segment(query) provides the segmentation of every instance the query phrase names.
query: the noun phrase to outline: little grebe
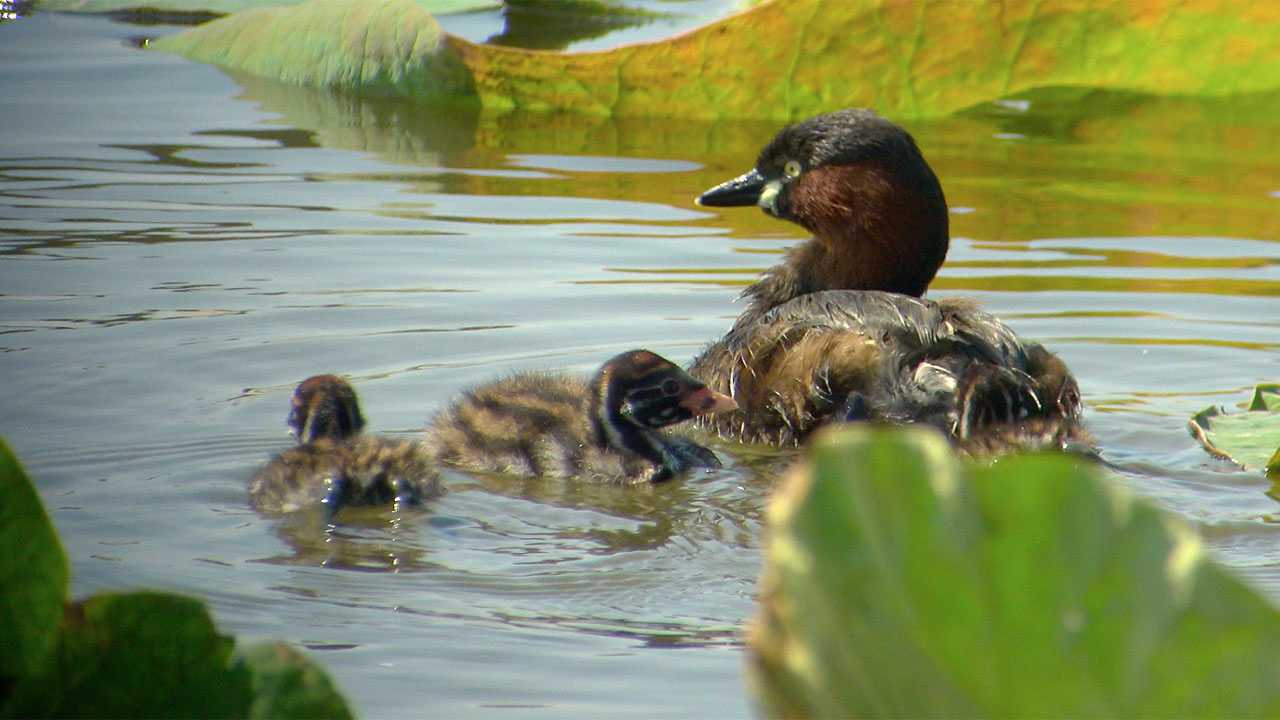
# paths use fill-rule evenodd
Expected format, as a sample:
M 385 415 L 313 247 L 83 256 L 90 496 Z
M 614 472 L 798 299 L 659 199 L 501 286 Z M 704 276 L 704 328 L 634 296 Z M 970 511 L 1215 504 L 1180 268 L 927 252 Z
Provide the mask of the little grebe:
M 940 183 L 906 130 L 866 109 L 850 109 L 821 115 L 785 128 L 762 150 L 754 169 L 705 192 L 696 202 L 705 206 L 759 206 L 768 214 L 804 226 L 814 237 L 788 250 L 784 260 L 742 293 L 749 304 L 730 331 L 695 359 L 690 374 L 736 399 L 738 411 L 702 420 L 722 434 L 750 441 L 793 444 L 829 419 L 898 423 L 925 422 L 939 427 L 966 453 L 987 454 L 1020 448 L 1061 447 L 1089 440 L 1079 423 L 1081 404 L 1076 382 L 1064 363 L 1040 345 L 1021 341 L 1009 327 L 966 300 L 948 299 L 935 302 L 921 298 L 943 262 L 949 245 L 948 210 Z
M 265 512 L 290 512 L 306 507 L 321 505 L 331 514 L 349 505 L 414 504 L 439 493 L 438 477 L 431 458 L 421 443 L 360 434 L 365 424 L 354 389 L 345 381 L 333 375 L 319 375 L 305 379 L 294 391 L 287 423 L 299 441 L 298 446 L 280 453 L 254 475 L 249 484 L 250 498 L 255 507 Z
M 648 350 L 635 350 L 612 357 L 589 380 L 560 374 L 524 373 L 477 387 L 465 393 L 435 417 L 427 428 L 426 443 L 440 463 L 464 470 L 553 477 L 582 476 L 609 482 L 631 484 L 663 481 L 689 469 L 721 467 L 714 453 L 687 439 L 664 433 L 660 429 L 697 416 L 736 409 L 733 399 L 713 391 L 674 364 Z

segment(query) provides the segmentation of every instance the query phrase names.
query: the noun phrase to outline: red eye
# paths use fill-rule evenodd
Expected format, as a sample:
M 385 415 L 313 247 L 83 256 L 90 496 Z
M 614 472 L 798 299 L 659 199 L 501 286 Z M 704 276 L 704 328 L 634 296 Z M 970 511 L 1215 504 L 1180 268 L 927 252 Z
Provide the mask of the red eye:
M 681 389 L 680 383 L 675 380 L 669 379 L 662 383 L 661 388 L 664 395 L 671 396 L 677 395 Z

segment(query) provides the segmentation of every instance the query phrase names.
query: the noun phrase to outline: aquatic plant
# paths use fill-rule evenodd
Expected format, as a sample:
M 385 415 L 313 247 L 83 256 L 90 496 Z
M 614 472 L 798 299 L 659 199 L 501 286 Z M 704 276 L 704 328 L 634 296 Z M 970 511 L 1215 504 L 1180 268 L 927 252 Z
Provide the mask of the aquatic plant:
M 351 718 L 347 704 L 324 672 L 285 643 L 265 643 L 237 650 L 234 639 L 217 631 L 203 602 L 192 598 L 157 592 L 98 593 L 79 601 L 67 601 L 69 572 L 67 558 L 32 483 L 6 443 L 0 440 L 0 546 L 7 550 L 0 558 L 0 687 L 0 717 L 102 717 Z
M 1125 492 L 1087 460 L 1059 454 L 1009 457 L 987 466 L 958 464 L 940 435 L 864 428 L 833 431 L 815 439 L 807 459 L 780 488 L 768 514 L 767 567 L 752 642 L 752 668 L 759 696 L 770 715 L 790 717 L 1235 717 L 1274 716 L 1280 712 L 1280 612 L 1209 558 L 1191 527 Z
M 1188 422 L 1188 428 L 1209 454 L 1233 463 L 1247 470 L 1264 469 L 1270 478 L 1280 479 L 1280 383 L 1258 384 L 1244 413 L 1229 414 L 1220 406 L 1211 406 L 1195 414 Z
M 472 43 L 443 33 L 424 3 L 413 0 L 311 0 L 303 4 L 249 9 L 156 41 L 151 46 L 202 61 L 299 84 L 334 87 L 376 95 L 404 95 L 420 101 L 467 100 L 492 111 L 553 110 L 605 115 L 790 120 L 845 106 L 870 106 L 896 119 L 942 115 L 1036 88 L 1071 86 L 1170 95 L 1218 97 L 1280 90 L 1280 4 L 1195 0 L 1179 3 L 1091 3 L 1078 0 L 1044 0 L 1026 3 L 901 3 L 890 0 L 774 0 L 672 38 L 599 52 L 561 53 Z

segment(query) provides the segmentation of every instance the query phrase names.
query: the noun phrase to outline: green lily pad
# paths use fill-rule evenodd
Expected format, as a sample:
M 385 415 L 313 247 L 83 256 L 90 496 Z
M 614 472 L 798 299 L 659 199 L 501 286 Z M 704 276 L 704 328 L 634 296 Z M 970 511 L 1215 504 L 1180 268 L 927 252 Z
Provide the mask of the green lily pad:
M 474 95 L 469 73 L 445 44 L 444 33 L 430 13 L 416 0 L 379 0 L 372 2 L 341 0 L 311 0 L 300 5 L 247 10 L 153 41 L 150 46 L 183 54 L 196 59 L 295 84 L 359 89 L 363 93 L 387 96 L 410 96 L 420 99 L 467 99 Z
M 922 431 L 858 428 L 815 437 L 807 462 L 782 485 L 771 508 L 761 606 L 751 642 L 756 688 L 769 715 L 790 717 L 1249 717 L 1280 714 L 1280 612 L 1208 559 L 1196 534 L 1185 525 L 1119 490 L 1084 460 L 1058 455 L 1009 457 L 987 467 L 959 466 L 942 438 Z
M 54 647 L 62 614 L 62 605 L 67 592 L 69 571 L 65 554 L 34 488 L 17 459 L 4 441 L 0 439 L 0 547 L 5 548 L 0 557 L 0 615 L 0 681 L 32 672 L 42 663 Z
M 1265 383 L 1256 385 L 1248 410 L 1253 411 L 1265 411 L 1271 413 L 1280 413 L 1280 383 Z
M 408 13 L 409 0 L 312 0 L 299 6 L 271 9 L 271 16 L 240 13 L 157 42 L 155 46 L 197 59 L 293 82 L 384 93 L 388 77 L 419 76 L 424 68 L 450 67 L 402 89 L 414 97 L 437 98 L 454 93 L 474 97 L 486 110 L 569 110 L 600 115 L 789 120 L 844 106 L 871 106 L 894 118 L 946 115 L 988 101 L 1039 88 L 1071 86 L 1171 95 L 1219 97 L 1280 90 L 1280 3 L 1255 3 L 1226 6 L 1215 0 L 1195 0 L 1149 8 L 1140 4 L 1050 0 L 1027 3 L 938 2 L 905 4 L 894 0 L 793 0 L 764 3 L 693 31 L 658 42 L 629 45 L 602 52 L 561 53 L 477 44 L 449 36 L 442 50 L 435 25 L 426 12 Z M 472 82 L 460 82 L 452 59 L 464 68 Z M 419 46 L 406 38 L 432 38 Z
M 350 718 L 351 712 L 324 672 L 284 645 L 266 645 L 250 649 L 240 657 L 233 655 L 234 639 L 217 631 L 203 603 L 193 598 L 152 592 L 98 594 L 80 602 L 66 603 L 68 572 L 66 557 L 33 486 L 7 445 L 0 439 L 0 546 L 6 549 L 0 564 L 0 717 L 43 718 L 61 717 Z
M 1269 474 L 1280 468 L 1280 384 L 1259 384 L 1255 389 L 1247 411 L 1243 413 L 1228 414 L 1221 407 L 1213 406 L 1196 413 L 1188 423 L 1189 430 L 1210 454 L 1230 461 L 1246 469 L 1265 468 Z

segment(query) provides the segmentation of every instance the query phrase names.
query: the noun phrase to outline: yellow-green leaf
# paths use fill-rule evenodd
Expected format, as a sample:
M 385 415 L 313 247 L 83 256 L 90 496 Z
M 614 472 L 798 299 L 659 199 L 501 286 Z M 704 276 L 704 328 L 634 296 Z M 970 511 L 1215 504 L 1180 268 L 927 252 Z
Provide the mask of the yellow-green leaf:
M 412 96 L 419 99 L 473 99 L 470 75 L 444 43 L 444 34 L 435 20 L 416 0 L 380 0 L 373 2 L 338 0 L 311 0 L 300 5 L 246 10 L 155 41 L 152 45 L 196 59 L 296 84 L 357 89 L 373 95 Z
M 1004 458 L 990 467 L 960 466 L 942 438 L 925 432 L 858 428 L 816 437 L 806 463 L 786 481 L 770 509 L 761 607 L 752 640 L 755 683 L 769 715 L 791 717 L 1248 717 L 1280 714 L 1280 612 L 1208 559 L 1194 531 L 1144 502 L 1132 499 L 1083 459 L 1047 455 Z
M 313 1 L 272 14 L 223 18 L 223 27 L 200 26 L 156 45 L 198 59 L 293 82 L 385 92 L 388 76 L 420 76 L 424 82 L 394 84 L 398 92 L 430 100 L 453 94 L 474 94 L 486 109 L 571 110 L 596 114 L 788 120 L 843 106 L 870 106 L 897 118 L 941 115 L 1037 87 L 1078 86 L 1164 94 L 1219 96 L 1280 90 L 1280 4 L 1204 0 L 1098 3 L 1091 0 L 1043 0 L 1021 3 L 947 2 L 906 3 L 893 0 L 774 0 L 677 37 L 600 52 L 558 53 L 478 44 L 447 37 L 448 53 L 439 47 L 438 29 L 424 12 L 407 12 L 411 0 Z M 430 37 L 420 48 L 404 53 L 403 37 Z M 471 82 L 462 82 L 453 60 L 464 66 Z M 346 47 L 350 38 L 368 38 L 359 48 Z

